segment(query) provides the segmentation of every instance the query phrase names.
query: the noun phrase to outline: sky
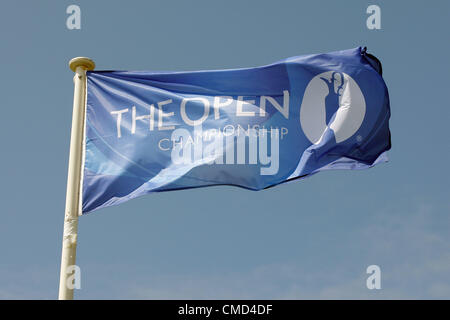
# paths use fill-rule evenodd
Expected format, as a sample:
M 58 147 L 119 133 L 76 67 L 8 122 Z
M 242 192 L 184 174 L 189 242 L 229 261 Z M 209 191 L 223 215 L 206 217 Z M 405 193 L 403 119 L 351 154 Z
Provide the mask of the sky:
M 88 56 L 96 62 L 96 70 L 127 70 L 182 71 L 250 67 L 264 65 L 292 56 L 327 52 L 364 46 L 383 63 L 384 78 L 390 93 L 392 146 L 388 162 L 367 170 L 322 172 L 309 178 L 257 192 L 224 186 L 152 194 L 81 217 L 79 223 L 77 264 L 81 269 L 81 289 L 75 291 L 76 299 L 450 299 L 449 135 L 447 126 L 450 116 L 448 99 L 450 70 L 448 60 L 450 3 L 446 1 L 331 1 L 248 1 L 236 0 L 148 1 L 2 0 L 0 14 L 1 103 L 0 132 L 1 146 L 0 299 L 56 299 L 58 290 L 73 94 L 73 76 L 67 62 L 75 56 Z M 81 8 L 81 30 L 68 30 L 66 8 L 73 3 Z M 375 3 L 381 8 L 381 30 L 368 30 L 366 8 Z M 381 290 L 368 290 L 366 267 L 377 264 L 381 270 Z

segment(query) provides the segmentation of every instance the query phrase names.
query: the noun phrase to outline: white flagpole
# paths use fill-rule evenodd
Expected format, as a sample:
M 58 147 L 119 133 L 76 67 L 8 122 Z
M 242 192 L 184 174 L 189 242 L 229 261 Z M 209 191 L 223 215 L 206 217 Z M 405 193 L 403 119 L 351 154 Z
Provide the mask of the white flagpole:
M 81 172 L 84 132 L 84 122 L 86 103 L 86 71 L 95 69 L 95 64 L 91 59 L 82 57 L 73 58 L 69 63 L 70 69 L 75 72 L 74 81 L 74 96 L 70 148 L 65 213 L 60 276 L 59 295 L 60 300 L 73 300 L 73 286 L 70 282 L 72 281 L 74 269 L 76 257 L 78 218 L 80 210 Z

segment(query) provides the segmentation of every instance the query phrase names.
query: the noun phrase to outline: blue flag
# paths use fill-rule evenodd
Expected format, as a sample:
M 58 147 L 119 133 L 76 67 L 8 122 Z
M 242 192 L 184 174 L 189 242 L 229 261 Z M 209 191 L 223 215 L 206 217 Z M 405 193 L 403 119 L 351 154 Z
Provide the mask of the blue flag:
M 388 125 L 390 114 L 388 91 L 381 75 L 381 63 L 363 47 L 349 50 L 290 58 L 267 66 L 243 69 L 188 72 L 87 71 L 87 91 L 82 189 L 82 213 L 117 204 L 148 193 L 216 185 L 233 185 L 252 190 L 259 190 L 329 169 L 363 169 L 388 160 L 384 152 L 390 149 L 390 133 Z

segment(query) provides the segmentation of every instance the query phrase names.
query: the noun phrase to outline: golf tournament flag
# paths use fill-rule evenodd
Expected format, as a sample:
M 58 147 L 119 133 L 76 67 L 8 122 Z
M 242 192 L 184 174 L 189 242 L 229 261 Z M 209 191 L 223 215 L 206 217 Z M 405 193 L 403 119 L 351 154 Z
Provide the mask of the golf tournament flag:
M 243 69 L 189 72 L 88 71 L 86 75 L 86 105 L 81 172 L 81 203 L 79 215 L 117 204 L 148 193 L 218 185 L 231 185 L 253 190 L 259 190 L 329 169 L 363 169 L 388 160 L 385 153 L 391 146 L 388 122 L 390 115 L 388 91 L 382 77 L 380 62 L 363 47 L 330 53 L 293 57 L 267 66 Z
M 267 66 L 243 69 L 189 72 L 155 72 L 95 71 L 95 62 L 88 58 L 78 56 L 68 63 L 74 74 L 74 95 L 59 291 L 59 299 L 72 300 L 77 275 L 76 254 L 79 215 L 123 202 L 147 193 L 219 185 L 233 185 L 252 190 L 259 190 L 330 169 L 363 169 L 388 160 L 385 152 L 391 148 L 389 127 L 390 109 L 388 92 L 382 77 L 381 63 L 363 47 L 349 50 L 290 58 Z

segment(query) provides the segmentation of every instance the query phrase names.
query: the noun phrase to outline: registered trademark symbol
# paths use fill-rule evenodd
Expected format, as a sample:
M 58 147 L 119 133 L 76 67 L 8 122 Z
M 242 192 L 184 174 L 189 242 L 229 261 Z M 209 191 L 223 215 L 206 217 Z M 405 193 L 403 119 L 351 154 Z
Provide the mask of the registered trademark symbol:
M 356 142 L 361 142 L 362 140 L 362 136 L 361 135 L 357 135 L 356 140 L 358 141 Z

